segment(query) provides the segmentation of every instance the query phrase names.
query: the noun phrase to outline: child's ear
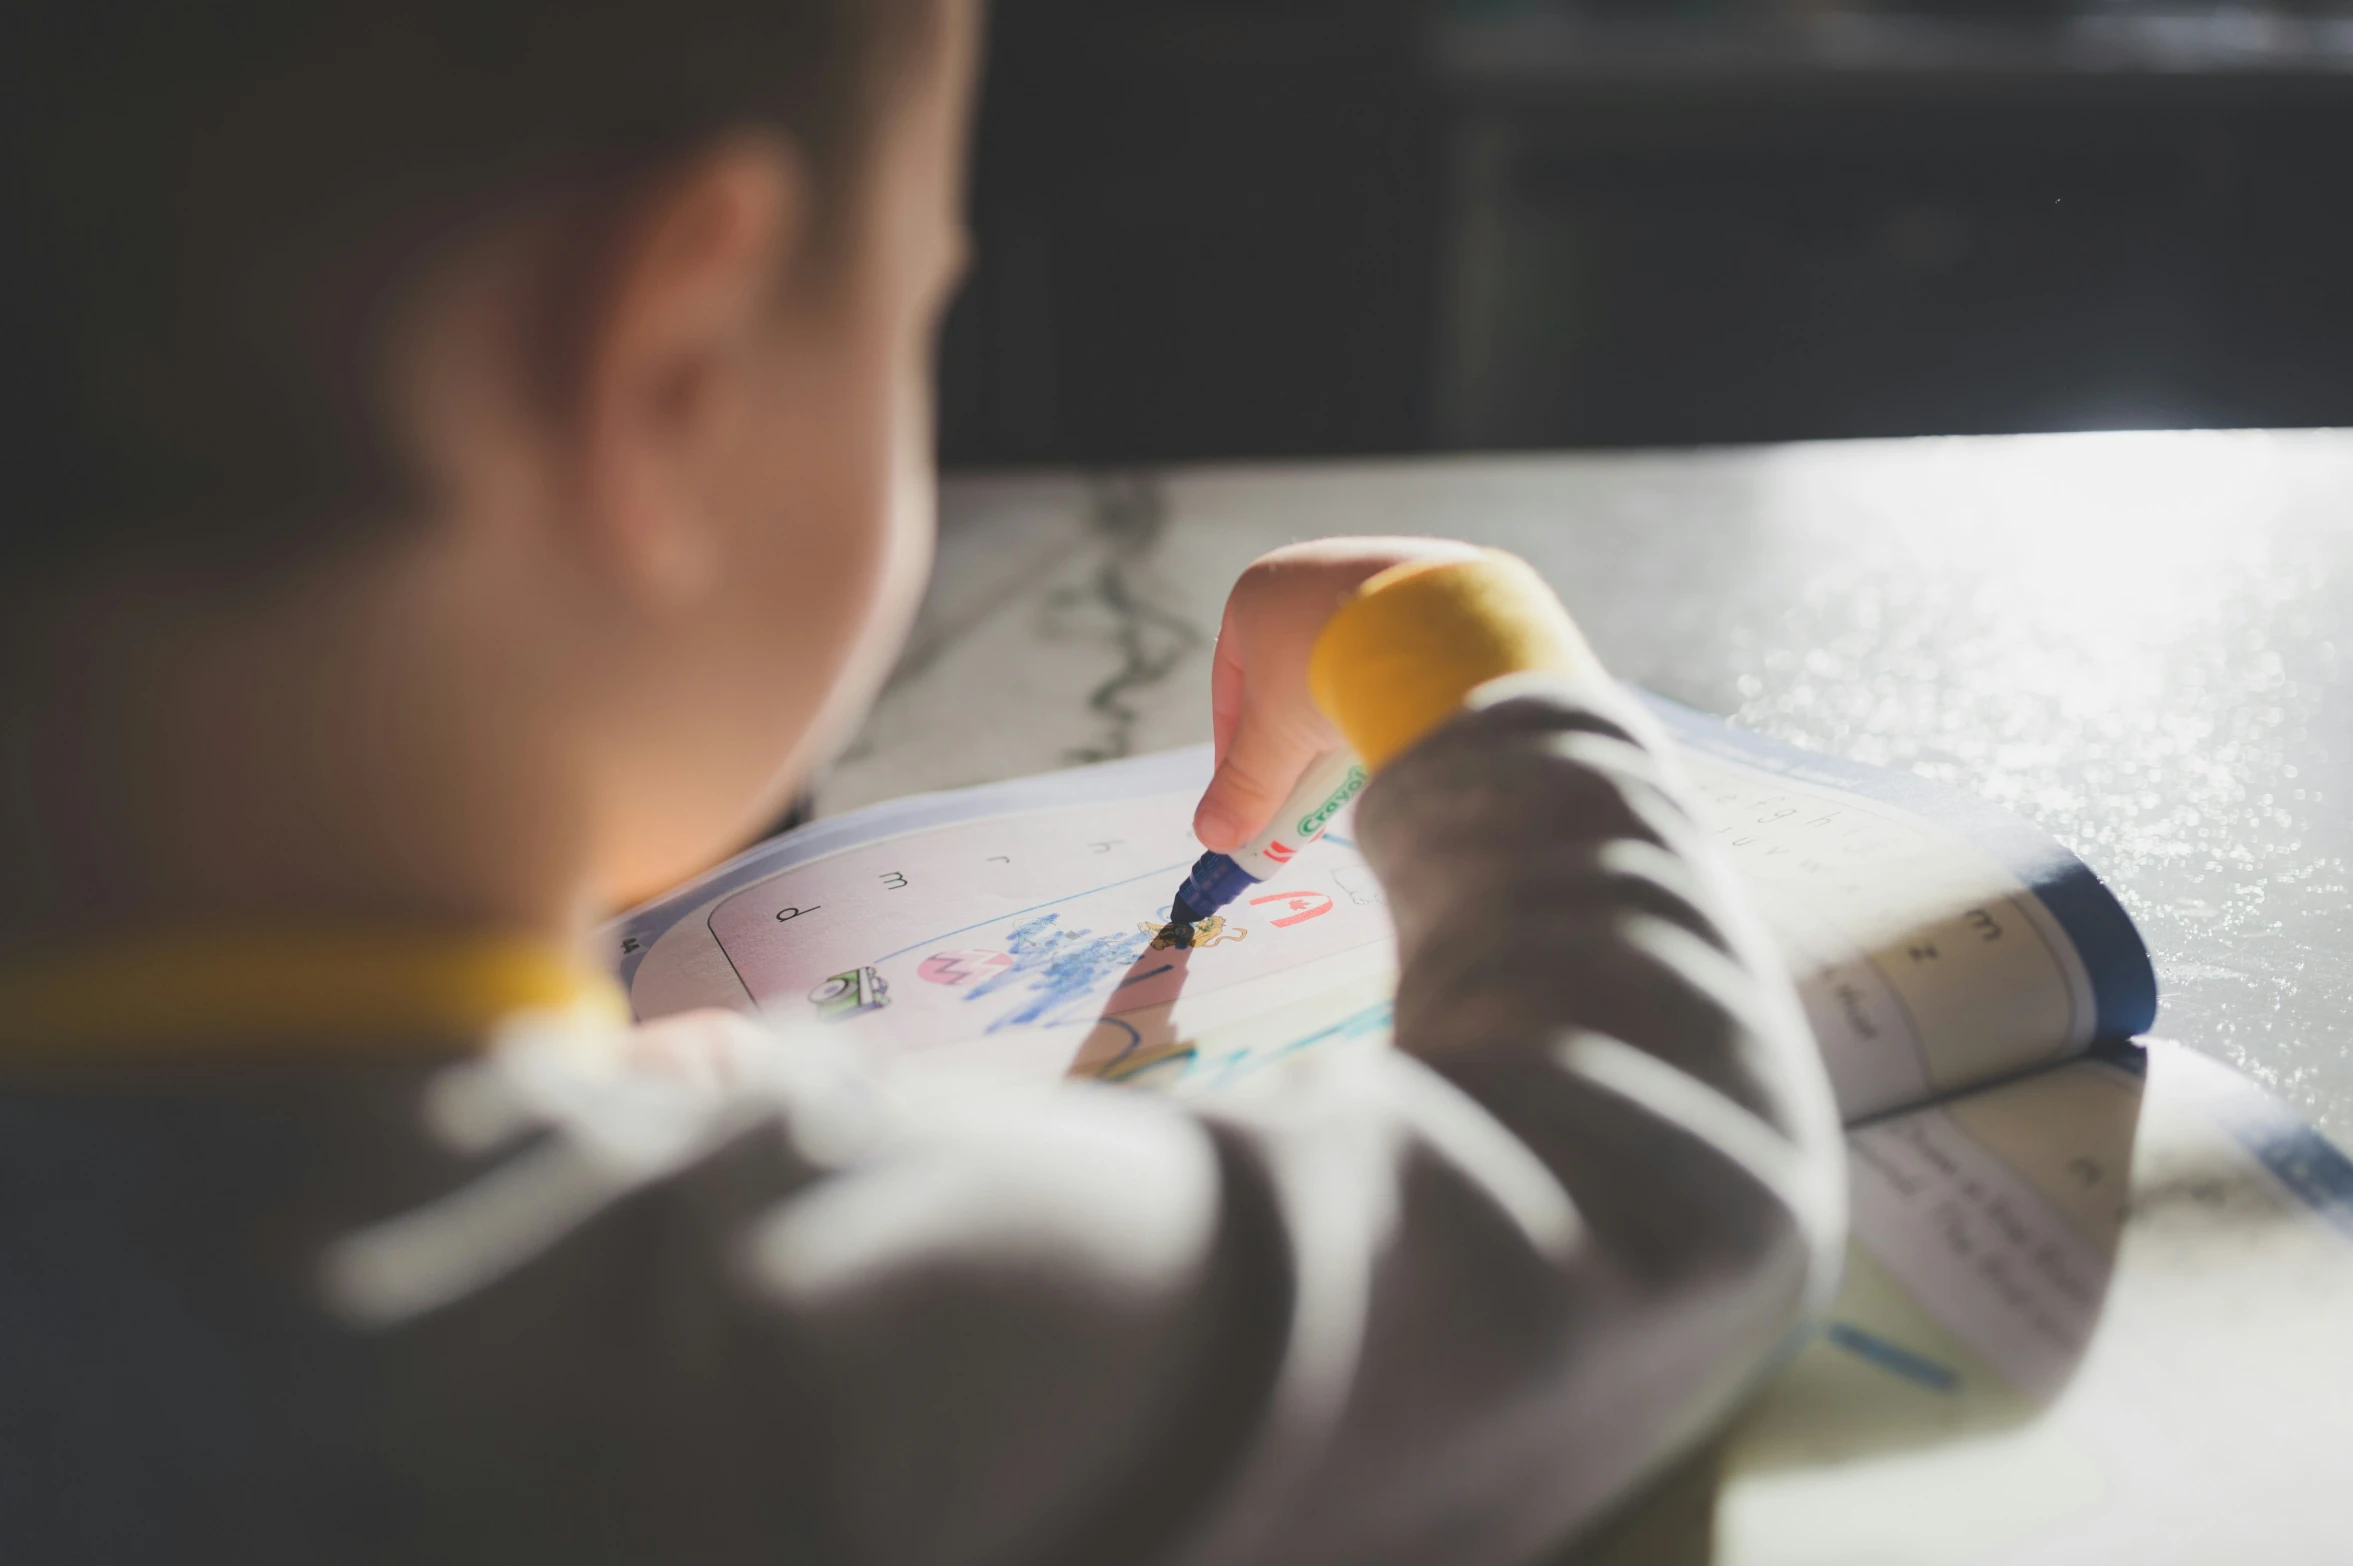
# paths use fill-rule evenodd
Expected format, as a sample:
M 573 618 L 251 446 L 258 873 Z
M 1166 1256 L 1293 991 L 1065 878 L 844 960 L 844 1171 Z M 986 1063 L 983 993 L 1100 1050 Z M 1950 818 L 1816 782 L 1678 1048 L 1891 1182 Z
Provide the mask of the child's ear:
M 624 591 L 657 609 L 695 601 L 712 589 L 724 568 L 725 520 L 715 508 L 722 462 L 753 412 L 760 346 L 779 306 L 784 274 L 808 227 L 809 185 L 804 164 L 789 143 L 746 136 L 720 144 L 659 180 L 621 215 L 604 281 L 579 327 L 577 413 L 585 514 L 579 519 Z

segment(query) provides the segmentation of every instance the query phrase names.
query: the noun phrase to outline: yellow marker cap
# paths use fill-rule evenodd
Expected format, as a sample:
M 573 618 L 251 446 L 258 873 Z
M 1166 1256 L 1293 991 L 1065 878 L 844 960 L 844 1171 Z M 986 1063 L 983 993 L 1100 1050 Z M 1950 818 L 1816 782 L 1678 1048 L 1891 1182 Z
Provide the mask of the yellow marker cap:
M 1376 770 L 1459 710 L 1470 693 L 1493 678 L 1535 670 L 1598 674 L 1601 667 L 1553 591 L 1527 562 L 1501 551 L 1487 551 L 1478 559 L 1406 563 L 1368 579 L 1335 613 L 1312 648 L 1308 672 L 1310 692 L 1366 765 Z

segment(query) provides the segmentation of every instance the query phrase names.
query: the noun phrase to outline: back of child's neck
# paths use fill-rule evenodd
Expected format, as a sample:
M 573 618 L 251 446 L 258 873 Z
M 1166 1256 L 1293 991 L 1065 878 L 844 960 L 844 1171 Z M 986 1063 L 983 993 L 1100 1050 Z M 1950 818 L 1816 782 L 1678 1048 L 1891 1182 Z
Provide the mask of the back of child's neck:
M 214 597 L 163 578 L 80 590 L 20 630 L 17 675 L 0 695 L 0 855 L 12 883 L 0 906 L 0 936 L 15 955 L 190 932 L 400 928 L 569 937 L 578 925 L 576 821 L 528 777 L 529 743 L 501 718 L 461 659 L 436 651 L 415 628 L 384 624 L 388 585 L 322 575 L 283 589 Z

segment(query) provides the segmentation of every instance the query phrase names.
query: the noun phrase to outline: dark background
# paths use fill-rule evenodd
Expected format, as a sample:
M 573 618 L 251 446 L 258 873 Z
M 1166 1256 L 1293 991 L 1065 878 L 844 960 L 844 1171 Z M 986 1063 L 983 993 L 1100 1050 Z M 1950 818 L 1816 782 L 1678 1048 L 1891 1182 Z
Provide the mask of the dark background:
M 952 465 L 1155 460 L 2129 427 L 2353 424 L 2353 0 L 2266 7 L 2031 0 L 1837 4 L 1824 0 L 997 0 L 973 176 L 978 265 L 949 325 L 943 365 L 942 454 Z

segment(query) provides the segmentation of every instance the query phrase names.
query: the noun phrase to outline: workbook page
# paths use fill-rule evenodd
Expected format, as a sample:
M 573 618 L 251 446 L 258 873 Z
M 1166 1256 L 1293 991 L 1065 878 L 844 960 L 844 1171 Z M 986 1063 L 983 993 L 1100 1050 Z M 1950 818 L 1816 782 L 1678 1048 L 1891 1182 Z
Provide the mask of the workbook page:
M 1199 926 L 1189 948 L 1162 939 L 1173 893 L 1198 850 L 1188 826 L 1194 794 L 1161 794 L 932 828 L 855 848 L 736 892 L 709 910 L 707 926 L 743 987 L 763 1010 L 838 1027 L 872 1057 L 892 1063 L 950 1058 L 1126 1080 L 1146 1072 L 1198 1082 L 1230 1068 L 1228 1034 L 1239 1027 L 1276 1049 L 1362 1014 L 1366 1030 L 1383 1028 L 1394 962 L 1390 925 L 1371 875 L 1343 840 L 1250 892 Z M 1266 1034 L 1281 1016 L 1299 1017 L 1296 1039 Z
M 1661 700 L 1653 707 L 1675 741 L 1696 809 L 1751 894 L 1787 963 L 1825 1056 L 1843 1113 L 1859 1119 L 2080 1053 L 2096 1039 L 2137 1036 L 2155 1019 L 2155 981 L 2146 950 L 2122 907 L 2085 864 L 2032 825 L 1955 789 L 1771 742 Z
M 1743 880 L 1795 979 L 1848 1118 L 1865 1116 L 2078 1052 L 2097 1035 L 2097 1006 L 2086 966 L 2053 915 L 2013 870 L 1934 820 L 1854 791 L 1808 782 L 1735 757 L 1691 750 L 1682 758 L 1697 810 Z
M 2104 1046 L 2087 1059 L 1876 1122 L 1849 1134 L 1852 1234 L 1843 1289 L 1822 1329 L 1757 1401 L 1727 1444 L 1710 1557 L 1722 1566 L 1818 1566 L 1825 1561 L 2007 1566 L 2129 1561 L 2138 1566 L 2353 1559 L 2353 1523 L 2336 1494 L 2311 1487 L 2313 1456 L 2353 1445 L 2353 1360 L 2340 1346 L 2353 1288 L 2353 1163 L 2249 1081 L 2188 1049 L 2159 1042 L 2146 1051 Z
M 641 1017 L 714 1004 L 756 1010 L 783 1023 L 822 1027 L 851 1043 L 881 1073 L 920 1082 L 1041 1081 L 1073 1074 L 1194 1093 L 1219 1090 L 1309 1047 L 1375 1047 L 1386 1041 L 1395 971 L 1393 934 L 1379 886 L 1354 850 L 1348 818 L 1285 874 L 1254 889 L 1199 928 L 1189 949 L 1161 938 L 1174 891 L 1200 851 L 1189 822 L 1209 769 L 1206 752 L 1189 751 L 879 807 L 781 840 L 615 928 L 621 969 Z
M 962 1080 L 973 1074 L 1040 1080 L 1072 1074 L 1147 1083 L 1186 1094 L 1219 1091 L 1306 1050 L 1378 1046 L 1386 1037 L 1396 958 L 1383 892 L 1354 849 L 1351 815 L 1282 874 L 1228 907 L 1189 950 L 1159 940 L 1174 889 L 1199 851 L 1188 824 L 1210 766 L 1206 747 L 876 807 L 789 834 L 613 927 L 614 954 L 641 1017 L 716 1003 L 838 1032 L 884 1073 Z M 2102 996 L 2067 927 L 2034 887 L 2034 865 L 1922 811 L 1923 797 L 1868 792 L 1877 771 L 1832 779 L 1801 754 L 1711 735 L 1728 729 L 1671 711 L 1697 809 L 1754 894 L 1790 965 L 1850 1119 L 2080 1050 L 2102 1027 Z

